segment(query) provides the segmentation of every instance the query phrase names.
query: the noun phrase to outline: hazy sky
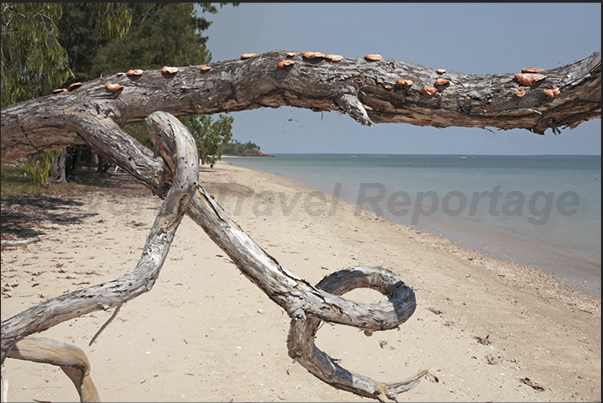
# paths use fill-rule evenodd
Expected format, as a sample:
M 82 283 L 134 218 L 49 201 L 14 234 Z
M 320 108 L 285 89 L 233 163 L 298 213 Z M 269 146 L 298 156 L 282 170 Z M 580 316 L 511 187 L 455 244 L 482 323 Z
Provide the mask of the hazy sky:
M 457 72 L 476 74 L 517 73 L 524 67 L 554 68 L 587 57 L 601 48 L 601 3 L 241 3 L 238 7 L 224 6 L 214 15 L 205 16 L 213 22 L 205 34 L 209 36 L 208 45 L 214 62 L 237 59 L 244 53 L 253 52 L 259 54 L 277 49 L 341 54 L 345 57 L 361 57 L 370 53 L 378 53 L 384 57 Z M 490 154 L 519 155 L 542 154 L 601 154 L 601 119 L 584 122 L 574 130 L 566 129 L 556 137 L 549 128 L 543 137 L 524 130 L 491 131 L 475 128 L 450 128 L 440 129 L 402 124 L 374 124 L 372 128 L 362 126 L 346 115 L 335 112 L 316 113 L 305 109 L 282 107 L 231 113 L 235 118 L 233 129 L 234 139 L 242 142 L 251 141 L 259 145 L 264 153 L 377 153 L 400 154 Z

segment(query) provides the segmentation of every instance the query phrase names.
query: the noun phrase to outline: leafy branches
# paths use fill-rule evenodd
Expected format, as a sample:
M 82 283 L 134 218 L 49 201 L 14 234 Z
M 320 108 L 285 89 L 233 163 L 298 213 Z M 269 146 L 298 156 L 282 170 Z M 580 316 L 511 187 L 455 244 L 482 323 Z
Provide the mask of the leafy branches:
M 195 139 L 202 164 L 209 165 L 213 168 L 214 164 L 221 159 L 223 147 L 232 139 L 232 124 L 235 117 L 220 114 L 215 122 L 209 115 L 192 116 L 180 118 L 180 121 L 185 124 Z
M 62 15 L 62 6 L 58 3 L 2 3 L 1 30 L 1 65 L 2 71 L 1 106 L 4 107 L 11 104 L 48 94 L 54 88 L 61 85 L 73 74 L 68 67 L 68 56 L 66 51 L 59 42 L 57 25 Z
M 63 15 L 58 24 L 60 34 L 59 38 L 62 46 L 66 49 L 69 57 L 69 65 L 78 81 L 86 81 L 98 76 L 90 72 L 93 65 L 93 58 L 97 51 L 105 45 L 115 39 L 122 38 L 129 32 L 133 17 L 132 9 L 126 3 L 64 3 L 63 8 Z
M 233 155 L 258 155 L 262 154 L 259 146 L 254 143 L 249 141 L 245 143 L 241 143 L 235 140 L 225 145 L 222 151 L 224 154 Z
M 52 161 L 58 157 L 62 151 L 61 149 L 57 149 L 48 152 L 31 156 L 24 162 L 23 167 L 31 182 L 35 186 L 39 186 L 47 183 L 51 167 Z
M 135 68 L 146 69 L 159 69 L 165 65 L 178 66 L 183 66 L 210 63 L 211 55 L 206 46 L 207 38 L 200 34 L 212 23 L 204 18 L 196 16 L 193 3 L 130 3 L 132 15 L 132 22 L 129 32 L 124 36 L 106 43 L 92 53 L 86 54 L 89 66 L 86 71 L 90 78 L 97 77 L 101 74 L 106 75 Z

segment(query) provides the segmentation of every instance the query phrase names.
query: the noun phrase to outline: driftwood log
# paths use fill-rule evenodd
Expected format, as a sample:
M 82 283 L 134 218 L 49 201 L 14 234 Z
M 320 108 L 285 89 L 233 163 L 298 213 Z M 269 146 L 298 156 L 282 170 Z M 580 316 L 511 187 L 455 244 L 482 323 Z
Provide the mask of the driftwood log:
M 198 158 L 190 133 L 174 116 L 221 113 L 287 105 L 321 111 L 338 110 L 365 125 L 385 122 L 435 126 L 494 127 L 504 129 L 523 128 L 543 135 L 548 127 L 555 133 L 566 127 L 574 128 L 584 121 L 601 117 L 601 55 L 599 51 L 584 59 L 558 68 L 538 72 L 539 76 L 531 83 L 514 73 L 487 75 L 471 75 L 449 72 L 390 59 L 345 58 L 338 62 L 322 57 L 305 57 L 301 53 L 279 50 L 246 59 L 218 62 L 203 70 L 198 66 L 183 67 L 174 73 L 151 70 L 139 75 L 118 74 L 90 81 L 74 89 L 9 106 L 2 110 L 1 160 L 3 165 L 22 157 L 76 144 L 86 144 L 104 158 L 122 168 L 165 200 L 158 214 L 136 269 L 130 274 L 110 282 L 56 297 L 2 321 L 1 362 L 31 338 L 27 337 L 67 320 L 101 309 L 117 307 L 153 287 L 183 213 L 187 214 L 224 250 L 243 273 L 288 313 L 292 320 L 288 341 L 289 355 L 323 381 L 335 387 L 380 400 L 395 399 L 395 395 L 415 386 L 427 371 L 421 371 L 400 383 L 384 384 L 343 369 L 313 344 L 320 320 L 358 327 L 369 334 L 375 331 L 396 328 L 413 314 L 416 304 L 413 290 L 394 273 L 377 267 L 355 267 L 332 274 L 315 286 L 285 269 L 250 238 L 234 220 L 213 200 L 198 181 Z M 147 120 L 158 156 L 140 144 L 121 129 L 124 124 Z M 389 298 L 386 302 L 367 304 L 347 300 L 339 295 L 358 287 L 374 288 Z M 295 61 L 284 67 L 281 59 Z M 98 398 L 81 395 L 82 401 Z
M 34 238 L 30 238 L 22 240 L 1 240 L 0 242 L 0 246 L 3 250 L 4 247 L 9 247 L 26 246 L 32 243 L 40 241 L 39 237 L 32 237 Z
M 82 402 L 87 402 L 100 401 L 100 397 L 90 376 L 90 364 L 83 350 L 75 346 L 48 338 L 29 337 L 14 345 L 7 356 L 10 358 L 50 364 L 60 366 L 63 371 L 71 380 L 76 388 Z M 5 393 L 3 401 L 7 402 L 7 397 Z M 4 373 L 3 374 L 3 380 L 5 380 Z

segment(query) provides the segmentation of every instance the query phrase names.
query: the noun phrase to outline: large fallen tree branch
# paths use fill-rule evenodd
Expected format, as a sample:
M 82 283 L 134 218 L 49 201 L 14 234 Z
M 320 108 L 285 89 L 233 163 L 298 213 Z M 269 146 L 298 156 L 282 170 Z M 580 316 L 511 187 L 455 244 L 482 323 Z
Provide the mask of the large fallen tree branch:
M 515 76 L 524 66 L 519 66 L 516 72 L 488 75 L 474 75 L 452 72 L 440 74 L 433 68 L 385 58 L 373 62 L 362 58 L 345 58 L 337 63 L 324 58 L 305 58 L 299 51 L 291 58 L 288 51 L 277 50 L 248 59 L 212 63 L 210 70 L 201 70 L 199 66 L 181 67 L 175 75 L 156 70 L 145 71 L 140 76 L 114 75 L 93 80 L 71 90 L 12 105 L 2 110 L 2 164 L 23 156 L 90 141 L 83 132 L 91 129 L 82 126 L 77 117 L 84 115 L 111 120 L 120 126 L 145 119 L 152 112 L 162 110 L 177 116 L 239 111 L 268 107 L 290 106 L 320 111 L 336 110 L 347 113 L 362 124 L 381 123 L 407 123 L 424 126 L 496 127 L 503 129 L 523 128 L 542 134 L 549 128 L 575 127 L 584 121 L 601 117 L 601 50 L 586 58 L 564 66 L 539 72 L 546 78 L 537 81 L 531 86 L 521 84 Z M 295 64 L 280 69 L 277 62 L 282 58 L 293 60 Z M 547 96 L 543 90 L 559 88 L 559 94 L 554 97 Z M 428 95 L 422 90 L 425 85 L 439 90 L 433 95 Z M 398 78 L 413 81 L 411 86 L 397 84 Z M 115 91 L 108 89 L 106 83 L 124 85 Z M 435 85 L 437 79 L 451 80 L 447 84 Z M 515 94 L 520 89 L 526 90 L 522 97 Z
M 2 164 L 27 155 L 75 144 L 86 143 L 106 159 L 123 168 L 162 198 L 169 195 L 180 181 L 172 174 L 182 167 L 172 155 L 175 139 L 186 135 L 182 125 L 167 114 L 152 114 L 161 110 L 176 115 L 205 114 L 287 105 L 318 110 L 340 110 L 363 124 L 374 122 L 400 122 L 441 127 L 450 126 L 524 128 L 540 133 L 563 126 L 574 127 L 586 120 L 600 117 L 601 91 L 600 51 L 574 64 L 539 73 L 544 77 L 533 86 L 522 86 L 513 74 L 482 76 L 446 73 L 442 77 L 433 69 L 392 60 L 345 59 L 335 62 L 320 58 L 306 58 L 297 53 L 290 58 L 284 51 L 275 51 L 249 59 L 216 63 L 210 70 L 192 66 L 179 69 L 178 73 L 145 72 L 140 76 L 117 75 L 88 82 L 73 90 L 13 105 L 2 110 Z M 335 387 L 383 400 L 413 387 L 425 372 L 421 372 L 400 384 L 383 384 L 344 370 L 312 344 L 319 320 L 359 327 L 368 332 L 396 328 L 411 316 L 416 306 L 413 291 L 396 275 L 379 268 L 354 268 L 337 274 L 315 287 L 285 269 L 252 240 L 198 183 L 189 207 L 178 205 L 179 215 L 185 211 L 229 256 L 241 271 L 292 317 L 292 327 L 288 341 L 290 354 L 316 376 Z M 124 283 L 124 278 L 61 296 L 2 321 L 2 362 L 12 347 L 26 336 L 46 329 L 60 322 L 99 309 L 107 309 L 150 289 L 163 260 L 149 278 L 136 269 Z M 163 161 L 120 129 L 125 123 L 146 119 L 171 140 L 158 143 Z M 338 296 L 358 286 L 376 288 L 390 299 L 379 304 L 365 304 L 347 300 Z M 437 86 L 436 95 L 427 95 L 422 85 L 433 86 L 437 77 L 451 81 Z M 278 60 L 288 57 L 297 62 L 282 69 L 278 67 Z M 543 93 L 543 88 L 559 88 L 559 95 L 552 97 Z M 146 278 L 145 287 L 133 286 L 131 282 Z M 400 78 L 413 80 L 410 86 L 395 82 Z M 168 248 L 150 254 L 164 258 Z M 115 91 L 105 83 L 124 85 Z M 528 89 L 522 98 L 515 93 L 522 89 Z M 152 231 L 162 226 L 156 221 Z M 194 177 L 189 172 L 187 183 Z

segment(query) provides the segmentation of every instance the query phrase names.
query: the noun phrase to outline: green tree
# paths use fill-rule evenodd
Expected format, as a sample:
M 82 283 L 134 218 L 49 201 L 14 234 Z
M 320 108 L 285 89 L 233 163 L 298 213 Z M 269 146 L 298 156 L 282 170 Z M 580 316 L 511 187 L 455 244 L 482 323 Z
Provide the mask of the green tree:
M 59 32 L 59 40 L 62 46 L 67 50 L 69 65 L 75 76 L 73 81 L 88 81 L 99 76 L 93 64 L 96 55 L 98 51 L 115 39 L 124 37 L 130 29 L 133 17 L 133 10 L 127 3 L 85 3 L 63 3 L 63 14 L 58 24 Z
M 211 25 L 211 21 L 197 15 L 194 5 L 200 5 L 203 14 L 207 13 L 214 14 L 219 10 L 209 3 L 131 3 L 132 11 L 132 20 L 130 31 L 122 38 L 112 41 L 101 47 L 91 59 L 91 76 L 107 75 L 135 68 L 145 69 L 159 69 L 165 65 L 178 66 L 207 64 L 211 62 L 211 54 L 206 45 L 208 37 L 201 35 Z M 201 161 L 212 167 L 221 156 L 221 145 L 230 141 L 233 118 L 224 115 L 214 120 L 206 115 L 182 119 L 183 122 L 196 137 Z M 144 145 L 153 148 L 144 123 L 138 122 L 124 126 L 124 130 Z M 231 5 L 237 6 L 238 2 Z M 220 3 L 221 6 L 228 3 Z
M 193 3 L 129 3 L 133 15 L 130 30 L 124 37 L 110 42 L 98 49 L 94 55 L 90 53 L 90 73 L 92 77 L 97 77 L 101 74 L 108 75 L 134 68 L 147 69 L 159 69 L 165 65 L 178 66 L 203 64 L 211 62 L 211 55 L 206 46 L 207 38 L 200 34 L 210 26 L 211 22 L 202 17 L 198 17 Z M 209 6 L 201 9 L 211 13 L 217 13 L 217 8 Z
M 53 89 L 65 84 L 75 77 L 72 70 L 73 58 L 65 45 L 66 27 L 79 31 L 71 34 L 72 38 L 80 37 L 95 38 L 96 42 L 102 39 L 109 40 L 114 37 L 123 36 L 129 28 L 131 16 L 127 9 L 122 5 L 114 3 L 82 3 L 78 4 L 42 3 L 2 3 L 2 44 L 1 48 L 2 66 L 2 90 L 1 101 L 2 107 L 18 102 L 49 94 Z M 24 164 L 26 173 L 34 185 L 46 184 L 49 176 L 52 162 L 61 154 L 61 150 L 54 150 L 50 152 L 32 156 Z M 86 23 L 69 18 L 78 7 L 88 9 L 88 18 Z
M 197 16 L 194 6 L 199 5 L 203 13 L 215 14 L 219 9 L 208 3 L 2 3 L 2 106 L 48 94 L 55 88 L 76 81 L 87 81 L 102 74 L 107 75 L 132 68 L 155 69 L 167 65 L 179 66 L 191 64 L 205 64 L 211 62 L 211 54 L 206 47 L 207 37 L 201 34 L 212 22 Z M 53 153 L 32 158 L 27 166 L 31 177 L 44 183 L 50 171 L 49 159 L 59 154 Z M 69 147 L 55 162 L 62 161 L 63 166 L 56 168 L 61 172 L 60 177 L 65 177 L 65 165 L 75 173 L 84 146 Z M 127 125 L 124 129 L 148 147 L 150 140 L 143 123 Z M 232 127 L 220 118 L 208 127 Z M 208 147 L 213 143 L 208 139 L 224 137 L 220 132 L 213 136 L 206 135 Z
M 220 114 L 215 122 L 210 116 L 204 115 L 183 117 L 179 120 L 186 125 L 195 139 L 199 153 L 199 157 L 202 164 L 209 165 L 212 169 L 217 161 L 221 159 L 223 147 L 232 139 L 232 124 L 235 119 L 231 116 Z
M 68 58 L 67 51 L 59 43 L 57 25 L 62 15 L 62 6 L 58 3 L 2 3 L 1 26 L 1 64 L 2 68 L 1 89 L 1 106 L 5 107 L 11 104 L 49 94 L 53 89 L 62 84 L 73 75 L 68 67 Z
M 254 143 L 250 141 L 245 143 L 241 143 L 236 140 L 228 143 L 224 145 L 222 150 L 223 154 L 236 155 L 257 155 L 262 154 L 260 151 L 260 147 Z

